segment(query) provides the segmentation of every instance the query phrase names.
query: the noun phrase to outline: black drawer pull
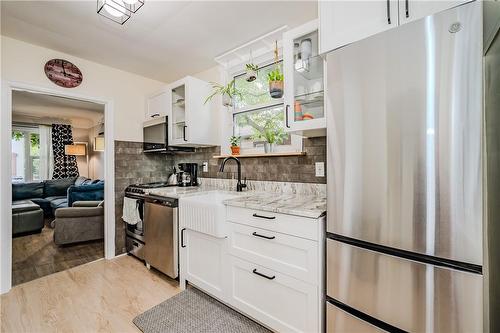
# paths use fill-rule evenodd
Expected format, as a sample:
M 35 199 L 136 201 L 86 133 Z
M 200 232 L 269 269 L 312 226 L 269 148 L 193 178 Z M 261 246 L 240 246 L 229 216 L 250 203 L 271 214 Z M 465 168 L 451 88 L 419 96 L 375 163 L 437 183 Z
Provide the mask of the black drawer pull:
M 263 238 L 271 240 L 277 238 L 274 236 L 267 236 L 256 233 L 258 232 L 253 232 L 252 235 L 254 236 Z
M 184 248 L 187 246 L 185 245 L 184 244 L 184 232 L 186 229 L 187 228 L 183 228 L 182 230 L 181 228 L 181 247 Z
M 271 276 L 268 276 L 257 271 L 257 269 L 253 269 L 252 273 L 253 272 L 255 274 L 265 278 L 271 280 L 275 279 L 276 276 L 274 274 L 271 278 Z
M 270 216 L 272 217 L 260 215 L 256 213 L 254 213 L 253 216 L 254 217 L 266 219 L 273 219 L 277 218 L 274 216 Z

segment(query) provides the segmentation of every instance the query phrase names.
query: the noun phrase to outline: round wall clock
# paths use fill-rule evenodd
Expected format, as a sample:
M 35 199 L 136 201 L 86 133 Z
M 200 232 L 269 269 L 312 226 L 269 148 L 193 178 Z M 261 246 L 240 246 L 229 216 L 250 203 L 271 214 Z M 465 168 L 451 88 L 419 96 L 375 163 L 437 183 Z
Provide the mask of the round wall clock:
M 62 87 L 69 88 L 73 88 L 79 86 L 83 80 L 83 76 L 79 68 L 70 62 L 66 60 L 60 59 L 52 59 L 46 63 L 44 68 L 47 78 L 57 85 Z

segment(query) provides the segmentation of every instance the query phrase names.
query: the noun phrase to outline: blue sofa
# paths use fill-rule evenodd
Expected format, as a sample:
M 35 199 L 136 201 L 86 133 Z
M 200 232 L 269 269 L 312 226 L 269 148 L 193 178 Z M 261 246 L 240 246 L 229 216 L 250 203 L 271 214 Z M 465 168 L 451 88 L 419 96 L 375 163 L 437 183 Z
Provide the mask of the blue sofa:
M 22 183 L 12 183 L 12 193 L 13 207 L 17 202 L 29 200 L 39 206 L 44 211 L 44 216 L 49 217 L 53 216 L 56 209 L 64 207 L 71 207 L 74 201 L 93 201 L 104 200 L 104 181 L 98 180 L 92 180 L 83 177 L 71 178 L 52 180 L 46 180 L 42 182 Z

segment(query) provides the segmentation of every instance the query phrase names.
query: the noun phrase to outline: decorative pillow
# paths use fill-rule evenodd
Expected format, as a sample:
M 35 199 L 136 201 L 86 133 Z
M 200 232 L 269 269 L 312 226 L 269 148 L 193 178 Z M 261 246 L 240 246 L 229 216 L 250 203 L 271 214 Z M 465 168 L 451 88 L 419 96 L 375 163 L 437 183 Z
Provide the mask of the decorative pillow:
M 75 186 L 79 186 L 85 184 L 89 181 L 90 181 L 92 180 L 88 178 L 83 176 L 79 176 L 76 180 L 74 184 Z

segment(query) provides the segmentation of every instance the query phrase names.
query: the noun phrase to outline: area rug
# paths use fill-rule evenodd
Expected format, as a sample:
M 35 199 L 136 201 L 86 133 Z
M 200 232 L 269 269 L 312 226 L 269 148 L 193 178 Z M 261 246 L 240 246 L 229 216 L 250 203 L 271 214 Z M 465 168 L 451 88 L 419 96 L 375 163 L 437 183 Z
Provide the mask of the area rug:
M 133 319 L 133 323 L 144 333 L 195 333 L 199 332 L 210 333 L 267 333 L 271 331 L 195 288 L 190 287 L 184 291 L 139 315 Z

